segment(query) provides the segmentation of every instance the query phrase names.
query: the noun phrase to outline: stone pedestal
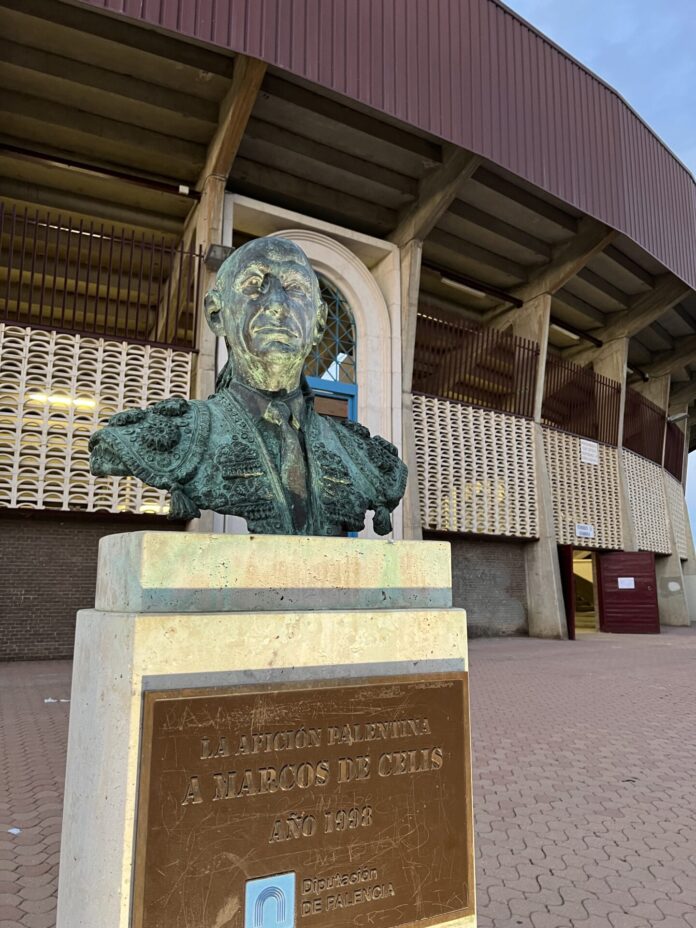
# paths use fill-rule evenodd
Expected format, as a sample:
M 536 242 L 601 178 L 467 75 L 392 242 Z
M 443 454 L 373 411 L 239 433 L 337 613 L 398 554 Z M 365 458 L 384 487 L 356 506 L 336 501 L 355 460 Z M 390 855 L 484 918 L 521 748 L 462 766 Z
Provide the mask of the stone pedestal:
M 128 928 L 139 923 L 133 900 L 134 871 L 144 695 L 152 691 L 173 691 L 215 687 L 279 686 L 315 680 L 318 688 L 330 682 L 387 678 L 414 680 L 436 674 L 460 674 L 468 670 L 465 612 L 451 608 L 450 545 L 438 542 L 396 542 L 274 536 L 246 536 L 143 532 L 106 537 L 100 543 L 96 607 L 78 613 L 71 707 L 58 906 L 57 928 Z M 195 928 L 243 928 L 244 909 L 221 921 L 219 913 Z M 308 928 L 333 924 L 331 915 L 296 919 Z M 458 928 L 476 926 L 475 914 L 441 920 Z M 461 783 L 463 801 L 470 803 L 471 787 L 464 776 Z

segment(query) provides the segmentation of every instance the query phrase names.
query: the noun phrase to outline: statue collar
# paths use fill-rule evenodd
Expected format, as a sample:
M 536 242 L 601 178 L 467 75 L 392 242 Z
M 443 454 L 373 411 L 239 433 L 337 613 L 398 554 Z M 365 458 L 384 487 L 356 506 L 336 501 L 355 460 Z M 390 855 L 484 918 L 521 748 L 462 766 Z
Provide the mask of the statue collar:
M 290 393 L 283 391 L 271 392 L 256 390 L 236 381 L 231 381 L 223 390 L 219 391 L 222 395 L 230 392 L 241 405 L 254 422 L 258 422 L 265 418 L 268 408 L 278 401 L 287 407 L 298 424 L 299 428 L 303 428 L 306 420 L 307 406 L 307 396 L 302 385 Z

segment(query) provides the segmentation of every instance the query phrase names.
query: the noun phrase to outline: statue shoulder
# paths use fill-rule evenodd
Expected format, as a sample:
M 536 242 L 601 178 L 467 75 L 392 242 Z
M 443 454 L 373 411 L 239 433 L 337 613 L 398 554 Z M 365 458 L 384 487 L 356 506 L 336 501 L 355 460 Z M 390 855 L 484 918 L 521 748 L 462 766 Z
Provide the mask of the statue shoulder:
M 336 420 L 336 427 L 341 436 L 342 443 L 350 445 L 359 453 L 366 455 L 372 465 L 378 469 L 380 473 L 386 476 L 395 476 L 403 473 L 405 486 L 406 465 L 400 460 L 397 448 L 390 442 L 378 435 L 372 437 L 369 429 L 357 422 L 346 420 Z
M 91 468 L 95 475 L 132 475 L 162 489 L 168 489 L 172 483 L 186 481 L 198 466 L 205 451 L 210 430 L 210 413 L 207 402 L 180 398 L 170 398 L 144 409 L 140 408 L 127 409 L 112 416 L 104 428 L 90 438 Z
M 372 487 L 372 504 L 375 510 L 374 526 L 378 534 L 385 534 L 391 530 L 390 514 L 400 501 L 405 491 L 408 472 L 407 467 L 399 457 L 397 448 L 390 442 L 380 436 L 372 436 L 367 428 L 359 423 L 348 420 L 325 420 L 329 422 L 346 453 L 360 469 L 361 476 L 368 480 Z

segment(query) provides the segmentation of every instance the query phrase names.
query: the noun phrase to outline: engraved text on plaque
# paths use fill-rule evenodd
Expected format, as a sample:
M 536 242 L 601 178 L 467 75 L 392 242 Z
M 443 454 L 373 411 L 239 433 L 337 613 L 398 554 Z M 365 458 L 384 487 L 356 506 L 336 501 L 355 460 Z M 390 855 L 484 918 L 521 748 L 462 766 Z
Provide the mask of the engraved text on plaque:
M 467 674 L 439 674 L 420 677 L 384 677 L 365 680 L 147 693 L 145 697 L 133 928 L 265 928 L 269 925 L 344 928 L 358 924 L 387 928 L 421 923 L 432 924 L 474 912 Z

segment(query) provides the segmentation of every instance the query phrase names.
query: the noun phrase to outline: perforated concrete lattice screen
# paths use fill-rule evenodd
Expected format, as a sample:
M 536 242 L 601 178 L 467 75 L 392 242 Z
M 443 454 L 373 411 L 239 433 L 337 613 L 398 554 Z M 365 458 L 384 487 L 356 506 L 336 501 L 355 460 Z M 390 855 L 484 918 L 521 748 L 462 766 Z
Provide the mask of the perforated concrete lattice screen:
M 682 484 L 665 471 L 664 476 L 664 483 L 671 521 L 678 555 L 683 559 L 688 559 L 687 526 L 686 521 L 687 517 L 686 506 Z
M 581 459 L 581 438 L 558 430 L 544 428 L 544 446 L 551 487 L 557 542 L 578 547 L 622 549 L 618 460 L 617 448 L 598 443 L 598 464 L 584 463 Z
M 416 394 L 413 398 L 415 436 L 422 524 L 425 528 L 442 531 L 492 534 L 535 539 L 538 535 L 533 423 L 526 419 Z
M 639 549 L 664 554 L 671 554 L 671 549 L 667 519 L 667 502 L 665 493 L 662 467 L 624 448 L 623 456 L 629 500 Z
M 93 511 L 166 513 L 166 494 L 130 478 L 94 478 L 89 472 L 89 436 L 113 414 L 129 406 L 144 406 L 171 396 L 189 397 L 191 355 L 187 352 L 0 324 L 0 503 L 1 507 Z

